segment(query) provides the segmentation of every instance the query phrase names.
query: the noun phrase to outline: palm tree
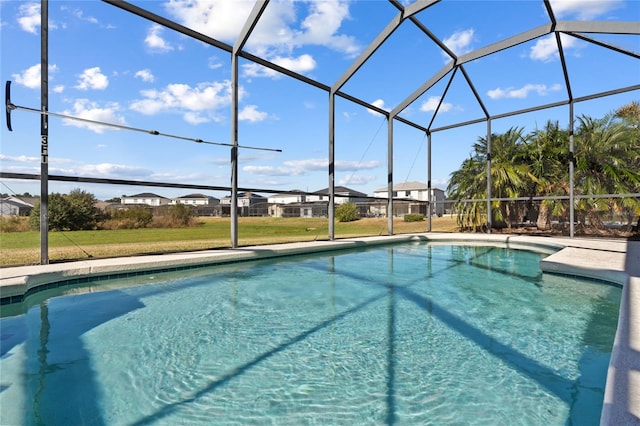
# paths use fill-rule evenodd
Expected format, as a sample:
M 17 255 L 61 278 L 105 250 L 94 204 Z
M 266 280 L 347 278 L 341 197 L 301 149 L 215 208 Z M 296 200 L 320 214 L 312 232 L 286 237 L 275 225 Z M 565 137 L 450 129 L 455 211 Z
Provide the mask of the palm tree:
M 607 114 L 604 118 L 598 119 L 582 116 L 578 118 L 579 124 L 576 134 L 576 191 L 585 194 L 621 194 L 638 193 L 640 185 L 640 146 L 638 142 L 637 130 L 630 126 L 627 121 L 618 119 L 614 114 Z M 599 213 L 605 211 L 623 212 L 628 209 L 636 212 L 640 207 L 640 201 L 636 198 L 583 198 L 577 204 L 577 212 L 583 221 L 588 221 L 592 226 L 603 227 L 603 223 Z
M 526 138 L 523 134 L 523 128 L 510 128 L 505 134 L 492 134 L 491 139 L 492 146 L 491 177 L 491 184 L 492 198 L 504 198 L 519 197 L 532 177 L 527 163 L 518 161 L 522 156 L 522 150 L 526 144 Z M 447 190 L 450 198 L 459 200 L 466 199 L 476 199 L 481 200 L 487 196 L 487 185 L 486 174 L 488 159 L 488 143 L 486 137 L 480 137 L 473 147 L 473 153 L 470 158 L 465 160 L 460 169 L 451 174 L 450 182 Z M 483 201 L 475 202 L 459 202 L 454 206 L 458 212 L 458 224 L 464 228 L 470 228 L 474 230 L 486 223 L 486 208 Z M 524 215 L 513 202 L 492 202 L 492 215 L 496 224 L 504 223 L 507 227 L 511 227 L 513 218 Z
M 526 194 L 531 197 L 538 196 L 565 195 L 569 193 L 569 185 L 567 163 L 568 165 L 569 132 L 560 128 L 558 121 L 547 121 L 543 129 L 536 129 L 529 137 L 523 160 L 529 164 L 530 172 L 532 177 L 529 188 L 527 188 Z M 539 205 L 536 223 L 537 229 L 544 230 L 549 229 L 551 214 L 560 215 L 566 212 L 565 204 L 556 200 L 543 200 Z
M 460 168 L 452 173 L 450 179 L 447 191 L 449 199 L 459 200 L 452 206 L 457 213 L 457 223 L 463 229 L 469 229 L 476 231 L 487 223 L 486 205 L 483 201 L 471 202 L 459 201 L 466 199 L 479 199 L 486 198 L 486 160 L 476 154 L 465 160 L 463 162 Z

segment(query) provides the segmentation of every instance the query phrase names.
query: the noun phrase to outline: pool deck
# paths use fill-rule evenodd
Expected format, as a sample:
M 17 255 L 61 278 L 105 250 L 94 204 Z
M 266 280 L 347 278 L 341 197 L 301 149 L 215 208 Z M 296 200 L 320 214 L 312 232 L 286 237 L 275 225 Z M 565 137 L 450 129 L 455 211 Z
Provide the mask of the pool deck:
M 617 330 L 607 377 L 601 425 L 621 425 L 640 424 L 640 241 L 613 240 L 552 237 L 537 237 L 521 235 L 491 234 L 422 233 L 418 234 L 343 239 L 331 241 L 321 241 L 245 247 L 234 249 L 221 249 L 171 254 L 84 260 L 57 264 L 0 268 L 0 298 L 3 303 L 22 300 L 30 293 L 55 282 L 72 282 L 76 279 L 82 279 L 113 276 L 144 271 L 156 271 L 259 259 L 416 240 L 428 241 L 438 244 L 442 243 L 507 245 L 516 248 L 539 250 L 551 254 L 539 262 L 544 272 L 579 276 L 611 282 L 623 286 Z

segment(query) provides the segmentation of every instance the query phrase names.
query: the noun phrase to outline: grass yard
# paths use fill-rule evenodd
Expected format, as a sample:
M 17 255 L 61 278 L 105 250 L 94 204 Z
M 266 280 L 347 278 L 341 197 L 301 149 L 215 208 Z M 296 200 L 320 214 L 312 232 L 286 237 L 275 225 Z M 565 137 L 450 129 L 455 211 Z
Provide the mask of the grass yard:
M 49 258 L 52 262 L 96 258 L 196 250 L 230 247 L 230 218 L 199 218 L 199 225 L 187 228 L 150 228 L 127 230 L 112 230 L 57 232 L 49 232 Z M 328 240 L 328 220 L 324 218 L 295 218 L 239 217 L 238 222 L 238 245 L 244 246 L 319 240 Z M 37 231 L 0 233 L 0 266 L 38 264 L 40 257 L 40 235 Z M 352 222 L 335 224 L 335 238 L 343 238 L 378 235 L 387 235 L 387 218 L 367 218 Z M 394 234 L 425 232 L 427 228 L 427 222 L 406 222 L 398 217 L 394 222 Z M 457 228 L 455 217 L 445 216 L 431 220 L 433 231 L 456 232 Z

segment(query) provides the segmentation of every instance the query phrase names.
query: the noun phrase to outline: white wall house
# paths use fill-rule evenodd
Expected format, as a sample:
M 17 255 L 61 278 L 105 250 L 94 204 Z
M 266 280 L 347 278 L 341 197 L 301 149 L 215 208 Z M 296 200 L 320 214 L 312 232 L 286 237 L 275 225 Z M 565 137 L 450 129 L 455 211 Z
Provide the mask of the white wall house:
M 274 194 L 268 197 L 268 204 L 282 204 L 301 203 L 307 201 L 307 197 L 305 194 L 287 193 L 282 193 L 278 194 Z M 294 190 L 291 192 L 295 192 L 298 190 Z
M 219 204 L 220 200 L 214 197 L 213 197 L 198 193 L 190 194 L 183 196 L 171 199 L 169 203 L 170 205 L 182 204 L 194 206 L 211 206 Z
M 252 205 L 260 203 L 267 203 L 267 198 L 263 196 L 249 192 L 241 192 L 237 194 L 237 207 L 249 207 Z M 220 200 L 220 205 L 231 205 L 231 196 L 226 196 Z
M 145 204 L 151 206 L 157 206 L 166 205 L 170 203 L 170 199 L 151 193 L 142 193 L 130 196 L 125 196 L 121 197 L 121 204 L 126 205 L 136 205 Z
M 414 181 L 395 184 L 393 187 L 393 198 L 402 198 L 420 201 L 428 201 L 428 197 L 429 189 L 427 184 L 421 182 Z M 444 212 L 444 206 L 445 194 L 444 190 L 436 188 L 431 188 L 431 200 L 433 204 L 432 212 L 441 216 Z M 384 187 L 374 191 L 374 197 L 384 198 L 388 198 L 388 188 Z
M 24 216 L 29 214 L 32 209 L 33 209 L 34 205 L 28 202 L 13 196 L 0 199 L 0 215 L 5 216 Z
M 366 201 L 367 194 L 357 191 L 341 186 L 334 186 L 334 192 L 336 196 L 334 202 L 336 205 L 350 202 L 355 203 L 359 202 Z M 314 192 L 314 195 L 308 195 L 306 200 L 307 202 L 322 201 L 329 201 L 329 192 L 328 188 Z

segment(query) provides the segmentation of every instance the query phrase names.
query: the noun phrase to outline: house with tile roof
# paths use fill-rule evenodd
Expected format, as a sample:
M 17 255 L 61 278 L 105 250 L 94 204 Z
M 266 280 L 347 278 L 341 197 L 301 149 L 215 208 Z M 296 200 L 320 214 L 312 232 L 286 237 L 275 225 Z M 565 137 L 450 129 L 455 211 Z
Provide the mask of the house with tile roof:
M 174 205 L 179 204 L 183 204 L 191 206 L 211 206 L 215 205 L 220 204 L 220 200 L 218 198 L 199 193 L 194 193 L 174 198 L 169 201 L 169 204 Z
M 393 198 L 395 198 L 425 202 L 429 200 L 429 189 L 427 184 L 422 182 L 413 181 L 395 184 L 392 189 L 393 191 Z M 444 212 L 444 206 L 445 194 L 444 190 L 437 188 L 431 188 L 431 201 L 433 206 L 432 213 L 441 216 Z M 388 198 L 388 187 L 384 187 L 375 190 L 373 196 L 377 198 Z M 422 208 L 423 212 L 426 213 L 426 209 Z M 411 213 L 410 208 L 406 212 Z
M 129 196 L 121 196 L 121 204 L 126 205 L 148 205 L 154 207 L 164 205 L 168 205 L 172 201 L 168 198 L 152 193 L 142 193 Z

